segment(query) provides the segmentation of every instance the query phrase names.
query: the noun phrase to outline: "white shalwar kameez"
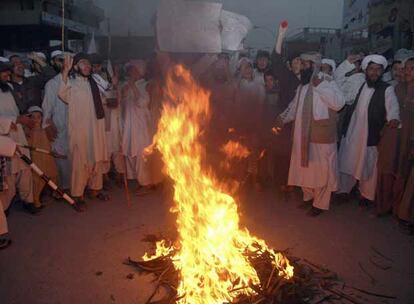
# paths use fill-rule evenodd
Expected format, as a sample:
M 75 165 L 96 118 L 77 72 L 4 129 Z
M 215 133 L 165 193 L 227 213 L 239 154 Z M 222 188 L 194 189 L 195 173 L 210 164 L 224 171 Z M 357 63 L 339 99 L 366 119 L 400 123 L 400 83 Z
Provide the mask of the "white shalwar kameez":
M 46 128 L 49 124 L 49 120 L 51 120 L 55 126 L 57 131 L 57 136 L 55 140 L 51 142 L 53 151 L 61 155 L 67 156 L 69 153 L 68 119 L 68 105 L 61 100 L 58 96 L 59 87 L 62 80 L 62 75 L 58 74 L 46 83 L 45 89 L 45 93 L 42 105 L 43 115 L 43 127 Z M 69 189 L 71 181 L 71 168 L 69 159 L 56 159 L 58 169 L 59 183 L 60 187 L 64 189 Z
M 68 117 L 69 153 L 72 168 L 71 185 L 71 193 L 73 197 L 82 197 L 87 184 L 91 190 L 101 190 L 103 182 L 103 174 L 109 160 L 107 151 L 105 127 L 105 119 L 97 119 L 90 85 L 87 79 L 78 75 L 75 79 L 69 79 L 67 83 L 61 81 L 58 95 L 64 102 L 68 104 L 69 113 Z
M 107 144 L 108 158 L 112 160 L 116 172 L 120 173 L 124 173 L 123 157 L 121 153 L 121 120 L 120 107 L 113 108 L 109 108 L 106 104 L 104 104 L 106 119 L 107 119 L 106 134 Z M 105 171 L 106 174 L 110 171 L 110 162 Z
M 2 201 L 4 205 L 4 209 L 7 209 L 16 193 L 16 187 L 17 189 L 21 200 L 25 201 L 27 203 L 33 203 L 33 181 L 31 169 L 17 156 L 13 156 L 7 163 L 6 174 L 6 181 L 8 189 L 2 195 Z M 19 111 L 14 98 L 11 92 L 0 92 L 0 118 L 8 120 L 14 123 L 19 115 Z M 17 130 L 9 130 L 2 135 L 7 135 L 17 143 L 21 145 L 27 145 L 26 137 L 23 128 L 22 124 L 17 124 Z M 30 152 L 26 149 L 21 148 L 22 152 L 28 157 L 30 157 Z
M 151 111 L 150 113 L 149 106 L 150 100 L 148 92 L 146 90 L 147 82 L 144 80 L 140 80 L 135 83 L 136 88 L 139 93 L 139 99 L 136 98 L 132 89 L 128 88 L 127 94 L 122 103 L 123 120 L 122 150 L 127 159 L 127 179 L 136 179 L 140 185 L 145 186 L 155 184 L 158 182 L 154 181 L 148 163 L 143 155 L 144 149 L 152 144 L 153 129 Z
M 288 181 L 289 185 L 302 187 L 304 195 L 304 201 L 309 201 L 313 199 L 313 206 L 320 209 L 325 210 L 329 209 L 331 193 L 337 190 L 338 182 L 337 155 L 337 143 L 327 144 L 309 143 L 309 162 L 308 167 L 302 167 L 301 160 L 302 116 L 304 101 L 309 85 L 304 85 L 302 90 L 298 89 L 295 97 L 281 117 L 285 124 L 295 120 L 292 151 Z M 313 118 L 317 120 L 329 119 L 329 109 L 338 111 L 343 107 L 345 103 L 343 95 L 333 82 L 324 81 L 318 86 L 313 88 Z
M 359 182 L 359 188 L 362 196 L 369 200 L 374 201 L 377 181 L 377 168 L 378 152 L 376 146 L 367 146 L 368 136 L 368 108 L 375 89 L 371 88 L 364 84 L 358 103 L 350 121 L 346 136 L 341 139 L 339 154 L 340 186 L 338 193 L 349 193 L 358 180 Z M 385 92 L 385 97 L 386 119 L 388 122 L 392 120 L 399 120 L 399 105 L 393 87 L 389 86 Z
M 0 135 L 0 156 L 7 157 L 11 157 L 14 155 L 16 148 L 16 143 L 12 139 L 7 136 Z M 4 205 L 3 200 L 6 198 L 2 195 L 0 195 L 0 236 L 4 234 L 8 233 L 7 219 L 4 212 L 5 208 L 2 206 Z M 11 124 L 11 120 L 5 119 L 0 118 L 0 134 L 5 134 L 9 133 Z

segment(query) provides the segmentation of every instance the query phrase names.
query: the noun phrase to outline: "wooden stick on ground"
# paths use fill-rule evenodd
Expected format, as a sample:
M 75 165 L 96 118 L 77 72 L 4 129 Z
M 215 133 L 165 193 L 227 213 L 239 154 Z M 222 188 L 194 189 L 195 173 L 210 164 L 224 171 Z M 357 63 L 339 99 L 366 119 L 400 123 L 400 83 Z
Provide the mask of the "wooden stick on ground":
M 375 248 L 376 247 L 371 246 L 371 249 L 377 254 L 383 258 L 391 262 L 392 262 L 394 261 L 390 258 L 381 253 L 380 251 Z
M 376 283 L 376 280 L 370 273 L 366 271 L 361 262 L 358 262 L 358 264 L 361 270 L 370 278 L 372 286 L 373 285 L 377 284 Z
M 378 297 L 390 299 L 397 299 L 397 297 L 393 296 L 385 295 L 372 292 L 368 291 L 358 288 L 350 286 L 345 286 L 351 289 L 355 290 L 368 295 Z

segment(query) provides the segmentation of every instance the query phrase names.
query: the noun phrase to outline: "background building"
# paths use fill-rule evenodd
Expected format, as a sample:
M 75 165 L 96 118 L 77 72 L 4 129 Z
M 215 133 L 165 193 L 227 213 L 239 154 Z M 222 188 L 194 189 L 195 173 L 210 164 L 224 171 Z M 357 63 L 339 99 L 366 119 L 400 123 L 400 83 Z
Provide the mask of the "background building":
M 340 36 L 341 32 L 340 29 L 330 28 L 304 28 L 294 35 L 290 36 L 286 39 L 285 50 L 287 57 L 309 51 L 319 51 L 324 57 L 328 57 L 337 60 L 341 60 Z
M 43 50 L 60 43 L 62 36 L 62 13 L 61 0 L 0 0 L 0 34 L 2 38 L 0 41 L 0 49 L 15 51 Z M 89 36 L 93 33 L 100 36 L 100 23 L 106 18 L 103 10 L 97 6 L 90 0 L 65 0 L 65 41 L 70 43 L 71 46 L 77 48 L 81 47 Z

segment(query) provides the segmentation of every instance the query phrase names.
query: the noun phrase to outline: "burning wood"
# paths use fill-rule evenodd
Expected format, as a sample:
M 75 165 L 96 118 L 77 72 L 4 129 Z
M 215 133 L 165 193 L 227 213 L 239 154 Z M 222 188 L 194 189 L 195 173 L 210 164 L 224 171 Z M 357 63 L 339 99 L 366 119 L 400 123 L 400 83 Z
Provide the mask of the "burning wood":
M 209 116 L 209 93 L 199 87 L 190 74 L 183 66 L 178 65 L 171 69 L 167 78 L 165 91 L 167 99 L 165 103 L 152 148 L 156 148 L 161 152 L 165 166 L 165 170 L 174 183 L 174 196 L 175 206 L 170 210 L 177 214 L 178 239 L 173 242 L 165 240 L 157 241 L 153 239 L 155 250 L 153 255 L 145 254 L 142 262 L 129 259 L 127 263 L 134 266 L 142 273 L 152 273 L 156 276 L 155 290 L 146 303 L 212 304 L 235 303 L 309 303 L 318 294 L 324 293 L 336 283 L 336 275 L 311 263 L 299 263 L 300 259 L 286 256 L 286 252 L 277 252 L 267 246 L 265 242 L 251 235 L 247 229 L 240 227 L 237 204 L 233 197 L 223 191 L 217 180 L 201 167 L 204 148 L 199 139 L 202 131 L 202 126 L 206 124 Z M 151 302 L 161 286 L 168 290 L 168 296 L 159 302 Z

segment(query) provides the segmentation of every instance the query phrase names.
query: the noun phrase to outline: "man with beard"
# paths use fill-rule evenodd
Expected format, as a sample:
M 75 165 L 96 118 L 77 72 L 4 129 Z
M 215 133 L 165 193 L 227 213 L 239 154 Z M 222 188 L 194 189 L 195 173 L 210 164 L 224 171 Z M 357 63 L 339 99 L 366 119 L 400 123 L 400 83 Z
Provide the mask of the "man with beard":
M 34 124 L 33 120 L 27 116 L 18 114 L 19 112 L 12 87 L 9 83 L 10 77 L 10 66 L 6 63 L 0 63 L 0 118 L 3 121 L 8 120 L 9 126 L 6 130 L 2 130 L 1 133 L 8 136 L 17 143 L 21 145 L 27 145 L 26 137 L 22 126 L 32 127 Z M 7 190 L 1 194 L 5 210 L 9 208 L 10 204 L 17 193 L 19 198 L 27 212 L 34 214 L 41 211 L 33 205 L 33 190 L 31 170 L 19 157 L 15 156 L 8 159 L 4 173 Z M 24 154 L 30 158 L 29 150 L 22 149 Z
M 387 61 L 383 56 L 377 55 L 370 55 L 365 57 L 362 63 L 362 67 L 366 75 L 366 81 L 359 90 L 354 103 L 347 110 L 344 119 L 339 155 L 340 179 L 340 188 L 338 193 L 350 193 L 357 181 L 359 181 L 359 188 L 361 195 L 360 206 L 369 207 L 369 203 L 375 200 L 378 172 L 377 167 L 378 155 L 378 151 L 377 147 L 381 139 L 383 129 L 386 125 L 391 128 L 397 128 L 399 125 L 399 107 L 393 87 L 382 81 L 382 77 L 387 65 Z
M 35 75 L 29 77 L 25 77 L 25 68 L 20 56 L 12 56 L 11 61 L 10 59 L 13 68 L 12 73 L 12 83 L 17 96 L 18 96 L 17 104 L 20 112 L 22 115 L 30 106 L 37 106 L 41 107 L 42 101 L 42 91 L 47 81 L 56 75 L 55 70 L 47 64 L 43 57 L 36 53 L 32 53 L 27 56 L 32 60 L 32 68 Z
M 321 56 L 317 53 L 309 53 L 301 55 L 302 63 L 304 68 L 301 73 L 301 83 L 293 100 L 285 111 L 278 117 L 277 128 L 281 128 L 285 124 L 295 120 L 293 139 L 293 145 L 290 166 L 288 184 L 294 186 L 302 187 L 304 195 L 304 201 L 300 207 L 306 208 L 313 205 L 308 214 L 312 216 L 316 216 L 329 209 L 331 193 L 337 190 L 337 148 L 336 143 L 337 139 L 336 124 L 337 113 L 345 104 L 343 95 L 334 82 L 321 79 L 317 76 L 319 71 L 318 66 L 321 62 Z
M 106 143 L 105 122 L 104 118 L 105 116 L 101 95 L 98 86 L 95 81 L 91 76 L 91 64 L 87 55 L 83 53 L 79 53 L 74 58 L 68 55 L 65 56 L 62 74 L 62 80 L 58 91 L 58 95 L 64 102 L 68 104 L 68 112 L 69 156 L 72 168 L 71 185 L 71 194 L 77 201 L 78 205 L 82 210 L 85 206 L 84 197 L 84 192 L 87 185 L 91 191 L 91 198 L 95 197 L 101 200 L 107 200 L 110 198 L 101 191 L 103 184 L 103 174 L 108 161 L 108 156 Z M 75 74 L 74 78 L 69 79 L 69 73 L 73 65 Z
M 61 100 L 58 96 L 59 87 L 62 80 L 62 72 L 64 56 L 63 52 L 56 50 L 51 53 L 51 62 L 53 67 L 58 74 L 46 83 L 44 97 L 42 105 L 43 115 L 43 126 L 46 130 L 48 137 L 52 144 L 53 151 L 61 155 L 67 156 L 69 152 L 68 149 L 69 142 L 68 133 L 68 105 Z M 70 189 L 70 177 L 71 169 L 69 159 L 56 159 L 58 170 L 59 185 L 64 189 Z
M 279 84 L 279 101 L 277 107 L 278 114 L 282 113 L 293 99 L 300 84 L 300 75 L 302 68 L 302 63 L 299 56 L 295 54 L 291 56 L 289 68 L 282 57 L 282 48 L 288 27 L 282 23 L 279 27 L 278 37 L 271 58 L 272 65 L 271 71 L 276 79 L 277 77 Z M 287 193 L 293 189 L 293 187 L 288 187 L 289 164 L 291 156 L 292 144 L 292 133 L 291 124 L 284 126 L 284 127 L 275 139 L 278 149 L 276 149 L 274 157 L 279 161 L 275 164 L 277 168 L 275 176 L 275 181 L 276 185 L 283 193 Z
M 236 90 L 236 83 L 233 78 L 230 69 L 230 59 L 228 54 L 223 53 L 218 55 L 217 59 L 213 64 L 211 68 L 202 81 L 205 86 L 211 93 L 210 99 L 212 112 L 211 110 L 212 119 L 211 117 L 210 132 L 212 136 L 216 136 L 219 141 L 223 139 L 223 135 L 227 133 L 228 129 L 234 127 L 233 122 L 231 119 L 232 107 L 234 105 Z M 214 145 L 218 145 L 217 141 Z

